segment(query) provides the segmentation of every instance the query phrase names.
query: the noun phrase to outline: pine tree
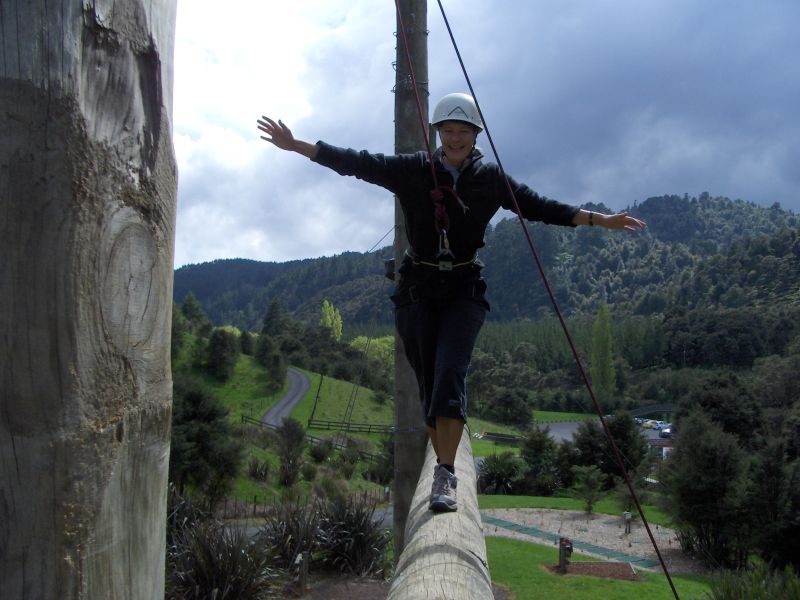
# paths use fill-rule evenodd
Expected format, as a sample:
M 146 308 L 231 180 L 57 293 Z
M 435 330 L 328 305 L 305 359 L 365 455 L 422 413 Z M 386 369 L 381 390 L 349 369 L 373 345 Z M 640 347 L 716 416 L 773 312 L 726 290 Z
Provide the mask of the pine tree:
M 592 327 L 592 342 L 590 374 L 593 388 L 599 401 L 604 409 L 609 409 L 613 401 L 616 389 L 616 372 L 614 366 L 613 337 L 612 333 L 611 320 L 607 304 L 604 302 L 599 305 L 597 316 Z
M 202 306 L 192 292 L 188 292 L 186 295 L 180 308 L 183 315 L 189 323 L 192 331 L 203 337 L 207 337 L 210 333 L 213 325 L 203 310 Z
M 217 328 L 211 334 L 207 348 L 207 359 L 206 364 L 209 372 L 215 377 L 223 381 L 229 379 L 233 373 L 237 361 L 239 357 L 239 342 L 237 336 L 232 332 L 222 328 Z
M 261 333 L 271 336 L 276 336 L 284 333 L 289 320 L 289 316 L 283 304 L 277 299 L 273 299 L 268 308 L 263 320 L 262 325 Z

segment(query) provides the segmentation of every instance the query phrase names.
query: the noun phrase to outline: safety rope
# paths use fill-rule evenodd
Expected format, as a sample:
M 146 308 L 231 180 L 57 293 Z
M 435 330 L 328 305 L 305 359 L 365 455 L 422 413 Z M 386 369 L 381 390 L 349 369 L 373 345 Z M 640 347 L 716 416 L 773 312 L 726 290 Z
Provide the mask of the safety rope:
M 433 160 L 433 154 L 429 140 L 428 131 L 424 118 L 418 85 L 411 58 L 406 30 L 398 0 L 395 1 L 398 23 L 403 44 L 403 48 L 414 94 L 419 122 L 426 148 L 433 183 L 433 187 L 429 193 L 434 206 L 434 223 L 436 231 L 439 236 L 439 253 L 436 258 L 452 258 L 453 254 L 450 250 L 449 240 L 447 236 L 449 229 L 450 222 L 444 199 L 444 191 L 449 192 L 458 202 L 465 212 L 466 207 L 453 188 L 439 185 Z
M 604 418 L 601 409 L 564 318 L 548 280 L 541 260 L 529 232 L 512 188 L 504 169 L 500 158 L 465 66 L 441 0 L 437 0 L 446 28 L 468 86 L 483 124 L 485 132 L 500 172 L 504 180 L 513 206 L 523 230 L 524 235 L 544 285 L 569 345 L 580 374 L 594 406 L 614 455 L 616 463 L 621 472 L 632 499 L 635 504 L 668 582 L 676 600 L 680 600 L 679 596 L 632 484 L 620 452 Z M 420 124 L 429 154 L 431 153 L 417 85 L 413 72 L 407 39 L 398 0 L 395 0 L 398 18 L 415 96 Z M 439 188 L 435 183 L 437 193 Z M 432 192 L 431 197 L 436 201 Z

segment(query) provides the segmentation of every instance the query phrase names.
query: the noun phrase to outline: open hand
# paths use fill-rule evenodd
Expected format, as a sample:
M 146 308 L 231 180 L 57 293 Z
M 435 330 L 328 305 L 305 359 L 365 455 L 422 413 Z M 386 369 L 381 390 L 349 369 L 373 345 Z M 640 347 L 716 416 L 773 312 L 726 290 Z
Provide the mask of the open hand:
M 283 150 L 294 150 L 296 145 L 294 136 L 289 128 L 280 120 L 276 122 L 267 116 L 263 116 L 257 121 L 258 125 L 258 129 L 267 134 L 266 136 L 262 135 L 261 138 L 270 143 Z
M 623 230 L 632 232 L 643 229 L 648 225 L 643 220 L 637 219 L 628 215 L 627 212 L 623 212 L 605 216 L 603 224 L 606 228 L 611 229 Z

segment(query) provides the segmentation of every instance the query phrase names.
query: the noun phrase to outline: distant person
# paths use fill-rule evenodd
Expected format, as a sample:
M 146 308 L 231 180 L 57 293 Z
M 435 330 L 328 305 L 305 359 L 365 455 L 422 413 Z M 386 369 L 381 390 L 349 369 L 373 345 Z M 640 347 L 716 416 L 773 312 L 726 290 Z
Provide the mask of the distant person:
M 632 515 L 630 511 L 626 510 L 623 514 L 623 518 L 625 530 L 625 534 L 631 534 L 631 529 Z
M 435 512 L 457 510 L 455 460 L 467 414 L 465 380 L 475 341 L 489 309 L 477 250 L 483 246 L 486 227 L 500 207 L 511 210 L 514 206 L 498 166 L 485 161 L 474 143 L 484 127 L 472 96 L 456 93 L 445 96 L 435 107 L 432 122 L 442 143 L 430 159 L 426 152 L 391 156 L 335 147 L 321 141 L 313 144 L 295 138 L 287 125 L 265 116 L 257 123 L 263 139 L 280 149 L 296 152 L 342 175 L 350 175 L 385 188 L 396 195 L 403 210 L 409 246 L 397 271 L 399 278 L 391 298 L 395 306 L 395 323 L 408 359 L 416 375 L 426 426 L 438 463 L 435 469 L 429 508 Z M 632 231 L 645 227 L 645 223 L 624 213 L 606 215 L 572 207 L 540 195 L 509 177 L 509 182 L 525 219 L 563 226 L 594 225 L 610 229 Z M 439 188 L 432 196 L 434 169 Z

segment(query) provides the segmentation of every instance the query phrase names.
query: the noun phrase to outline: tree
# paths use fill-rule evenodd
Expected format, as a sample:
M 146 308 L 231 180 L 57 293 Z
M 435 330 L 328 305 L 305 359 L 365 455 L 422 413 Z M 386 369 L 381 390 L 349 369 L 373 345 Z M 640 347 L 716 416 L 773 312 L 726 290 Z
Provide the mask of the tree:
M 787 413 L 782 428 L 782 437 L 784 441 L 787 461 L 792 461 L 800 459 L 800 401 L 796 401 Z
M 493 395 L 482 402 L 477 409 L 480 417 L 505 424 L 526 427 L 530 424 L 532 417 L 532 410 L 530 401 L 525 393 L 519 389 L 496 388 Z
M 550 436 L 550 429 L 547 425 L 543 428 L 534 425 L 526 434 L 520 449 L 520 455 L 526 467 L 525 477 L 527 494 L 550 496 L 561 485 L 557 473 L 556 459 L 557 444 Z
M 321 310 L 320 326 L 328 330 L 335 341 L 340 341 L 342 334 L 342 319 L 338 309 L 333 306 L 327 299 L 324 299 Z
M 621 468 L 616 459 L 607 436 L 598 421 L 585 421 L 580 423 L 573 437 L 575 453 L 575 464 L 587 466 L 596 465 L 605 475 L 604 486 L 607 490 L 614 486 L 614 476 L 622 476 Z M 636 471 L 647 456 L 647 443 L 627 411 L 619 411 L 613 416 L 606 419 L 606 424 L 622 459 L 625 470 L 632 473 Z
M 586 512 L 591 515 L 594 505 L 601 498 L 604 475 L 595 465 L 585 466 L 576 465 L 572 467 L 574 478 L 572 488 L 575 497 L 584 501 L 584 507 Z
M 753 449 L 759 444 L 762 431 L 762 413 L 756 397 L 751 394 L 740 378 L 733 372 L 719 372 L 711 375 L 693 386 L 687 395 L 679 404 L 674 418 L 679 424 L 684 416 L 696 407 L 702 408 L 706 415 L 726 432 L 736 435 L 741 445 Z
M 123 8 L 106 3 L 63 2 L 56 5 L 38 0 L 2 0 L 0 103 L 3 136 L 0 151 L 0 359 L 0 598 L 154 598 L 164 594 L 165 526 L 171 385 L 169 365 L 176 194 L 176 166 L 172 145 L 172 88 L 175 0 L 130 0 Z
M 192 292 L 188 292 L 181 305 L 181 312 L 188 322 L 192 331 L 203 337 L 207 337 L 212 329 L 213 325 L 205 313 L 200 303 Z
M 593 388 L 600 403 L 606 409 L 612 405 L 616 390 L 616 371 L 614 365 L 613 338 L 610 315 L 607 304 L 604 302 L 599 305 L 597 316 L 592 329 L 592 342 L 590 374 Z
M 172 313 L 171 339 L 170 356 L 173 361 L 177 358 L 183 346 L 184 340 L 184 335 L 190 330 L 189 323 L 178 306 L 174 303 Z
M 248 356 L 252 356 L 254 352 L 254 340 L 253 336 L 250 332 L 243 329 L 239 337 L 239 345 L 241 353 Z
M 766 445 L 752 460 L 750 464 L 745 501 L 744 505 L 750 513 L 751 533 L 749 534 L 762 557 L 771 564 L 782 567 L 794 559 L 782 552 L 785 547 L 784 537 L 797 533 L 800 522 L 796 513 L 791 512 L 791 491 L 789 487 L 791 474 L 784 461 L 784 445 L 781 439 L 772 439 Z M 800 562 L 800 557 L 796 557 L 796 561 Z
M 239 341 L 236 335 L 229 331 L 223 328 L 216 328 L 211 334 L 207 348 L 207 369 L 213 376 L 223 381 L 228 380 L 233 373 L 234 369 L 239 357 Z
M 273 299 L 270 304 L 262 322 L 262 326 L 261 333 L 271 336 L 277 336 L 284 333 L 290 319 L 285 307 L 279 299 Z
M 285 359 L 274 339 L 270 336 L 262 333 L 258 338 L 254 356 L 257 362 L 267 369 L 270 380 L 270 386 L 274 389 L 280 389 L 286 377 L 287 371 L 287 367 Z
M 666 507 L 686 541 L 700 549 L 703 556 L 718 565 L 739 567 L 749 553 L 749 542 L 738 535 L 743 526 L 749 530 L 748 513 L 745 506 L 744 488 L 746 469 L 745 455 L 739 447 L 735 436 L 725 432 L 701 410 L 697 409 L 684 418 L 673 450 L 663 464 L 660 480 L 663 486 Z
M 207 508 L 211 510 L 230 488 L 240 468 L 242 460 L 242 446 L 233 435 L 227 411 L 213 394 L 199 382 L 187 374 L 178 374 L 175 378 L 175 384 L 172 433 L 172 445 L 169 468 L 170 478 L 182 495 L 189 485 L 204 496 Z

